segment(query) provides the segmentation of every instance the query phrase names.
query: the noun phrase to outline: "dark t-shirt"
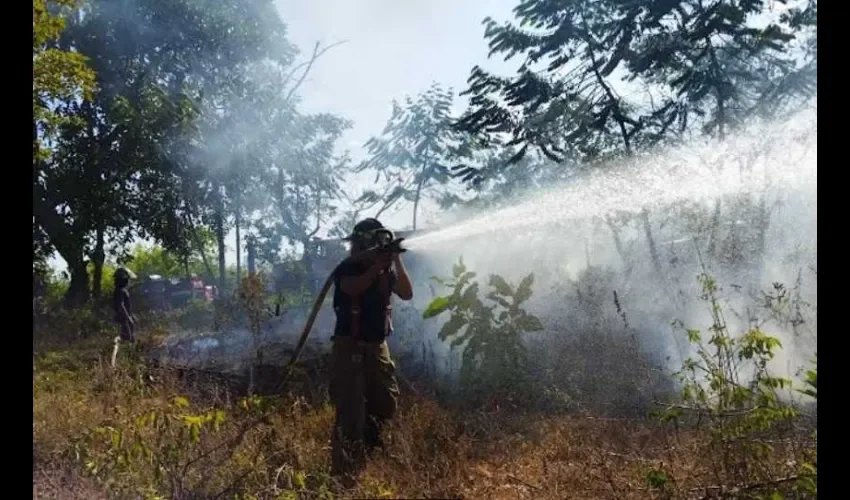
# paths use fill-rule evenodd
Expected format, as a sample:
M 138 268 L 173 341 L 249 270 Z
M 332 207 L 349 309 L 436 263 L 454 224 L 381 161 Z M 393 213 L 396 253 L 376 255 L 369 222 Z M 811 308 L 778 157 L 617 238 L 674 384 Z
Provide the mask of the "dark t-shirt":
M 113 307 L 116 321 L 122 322 L 126 319 L 123 312 L 122 307 L 126 308 L 127 312 L 131 314 L 130 295 L 126 287 L 116 287 L 116 288 L 113 294 Z
M 381 295 L 379 286 L 380 274 L 368 289 L 359 297 L 360 317 L 360 335 L 363 340 L 369 342 L 381 342 L 391 333 L 388 329 L 386 318 L 385 300 Z M 369 263 L 357 262 L 352 262 L 343 265 L 338 268 L 334 278 L 334 293 L 333 304 L 337 319 L 334 336 L 350 336 L 352 319 L 351 310 L 351 297 L 341 291 L 339 284 L 342 277 L 359 275 L 365 273 L 370 267 Z M 393 287 L 396 279 L 395 272 L 390 270 L 390 291 Z

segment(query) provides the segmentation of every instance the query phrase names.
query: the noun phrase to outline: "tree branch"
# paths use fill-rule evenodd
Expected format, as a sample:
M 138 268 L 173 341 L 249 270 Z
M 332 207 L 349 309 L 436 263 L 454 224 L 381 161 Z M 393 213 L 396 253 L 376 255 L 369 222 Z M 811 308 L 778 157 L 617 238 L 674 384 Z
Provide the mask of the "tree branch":
M 344 40 L 339 42 L 320 48 L 320 42 L 316 42 L 311 58 L 307 61 L 295 67 L 285 79 L 284 82 L 288 82 L 295 72 L 302 67 L 306 67 L 304 71 L 301 75 L 298 80 L 288 93 L 284 101 L 285 103 L 289 103 L 294 94 L 303 83 L 311 70 L 316 60 L 333 47 L 346 43 L 346 41 Z

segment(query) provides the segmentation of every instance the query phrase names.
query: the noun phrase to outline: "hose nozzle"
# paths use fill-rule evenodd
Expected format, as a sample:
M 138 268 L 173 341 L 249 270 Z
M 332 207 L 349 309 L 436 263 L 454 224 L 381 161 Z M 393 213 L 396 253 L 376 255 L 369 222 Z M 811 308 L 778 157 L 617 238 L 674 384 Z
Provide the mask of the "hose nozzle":
M 401 247 L 401 243 L 405 238 L 396 238 L 394 234 L 388 229 L 382 229 L 375 230 L 374 235 L 374 240 L 376 244 L 376 250 L 380 253 L 405 253 L 407 250 Z

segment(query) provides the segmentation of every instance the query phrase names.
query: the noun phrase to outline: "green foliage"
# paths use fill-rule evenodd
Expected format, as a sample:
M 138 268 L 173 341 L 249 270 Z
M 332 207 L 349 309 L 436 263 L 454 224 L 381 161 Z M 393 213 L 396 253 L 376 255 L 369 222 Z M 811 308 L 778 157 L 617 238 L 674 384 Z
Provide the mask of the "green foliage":
M 263 323 L 269 318 L 269 310 L 266 292 L 266 286 L 262 275 L 258 273 L 253 273 L 244 278 L 241 282 L 237 290 L 237 299 L 243 313 L 247 319 L 248 326 L 252 334 L 255 356 L 255 363 L 257 366 L 262 365 L 263 359 L 263 355 L 260 345 L 260 339 Z M 252 368 L 250 385 L 253 389 L 254 379 L 254 373 Z
M 790 2 L 791 9 L 781 16 L 774 15 L 772 1 L 705 2 L 694 0 L 640 4 L 607 0 L 590 3 L 580 0 L 524 0 L 514 10 L 514 21 L 500 24 L 489 18 L 484 22 L 491 55 L 520 60 L 516 76 L 499 77 L 477 66 L 472 69 L 465 95 L 470 95 L 470 107 L 457 124 L 459 129 L 474 133 L 486 147 L 506 142 L 519 148 L 513 158 L 482 171 L 467 167 L 459 171 L 466 181 L 478 182 L 535 149 L 556 162 L 568 158 L 587 160 L 633 154 L 663 141 L 676 140 L 700 127 L 700 132 L 722 137 L 726 129 L 755 114 L 771 117 L 796 108 L 800 101 L 816 93 L 816 56 L 810 47 L 816 44 L 816 3 L 806 0 Z M 618 93 L 620 82 L 634 91 Z
M 804 388 L 799 390 L 801 393 L 806 395 L 816 400 L 817 400 L 817 358 L 816 355 L 813 362 L 814 366 L 812 369 L 806 371 L 806 376 L 804 381 L 805 385 Z
M 112 314 L 93 307 L 73 308 L 57 307 L 59 308 L 50 308 L 45 316 L 39 319 L 38 336 L 47 337 L 51 340 L 63 342 L 78 342 L 83 340 L 100 338 L 106 340 L 103 336 L 105 332 L 114 332 L 114 336 L 118 334 L 117 327 L 112 320 Z
M 384 129 L 382 137 L 374 137 L 367 142 L 366 147 L 370 156 L 368 160 L 358 167 L 357 171 L 372 170 L 376 172 L 376 183 L 382 176 L 388 184 L 386 191 L 380 194 L 373 190 L 368 190 L 355 202 L 371 208 L 379 202 L 378 216 L 401 200 L 414 203 L 413 230 L 417 225 L 417 214 L 419 203 L 428 196 L 433 188 L 446 184 L 450 179 L 449 161 L 467 158 L 470 153 L 464 136 L 451 129 L 452 118 L 450 114 L 454 93 L 435 84 L 428 90 L 418 95 L 415 99 L 408 97 L 403 106 L 394 101 L 392 115 Z
M 186 263 L 188 266 L 188 274 L 202 276 L 207 274 L 201 258 L 195 251 L 188 258 L 188 262 L 184 261 L 183 257 L 156 244 L 150 248 L 137 244 L 127 258 L 127 267 L 140 277 L 158 275 L 166 279 L 183 278 L 187 275 Z M 214 243 L 212 234 L 207 233 L 204 238 L 206 248 L 210 250 Z
M 672 405 L 662 416 L 662 420 L 676 420 L 686 412 L 692 412 L 707 420 L 711 450 L 716 456 L 724 476 L 723 480 L 731 484 L 744 484 L 763 480 L 759 466 L 763 459 L 774 451 L 773 445 L 763 438 L 767 433 L 783 431 L 785 425 L 797 416 L 797 410 L 780 400 L 780 391 L 791 388 L 791 380 L 770 375 L 767 365 L 781 347 L 779 340 L 754 328 L 737 337 L 729 332 L 718 297 L 719 288 L 714 278 L 702 273 L 699 278 L 703 291 L 702 299 L 708 303 L 713 320 L 706 340 L 699 330 L 687 330 L 688 339 L 696 351 L 696 356 L 686 359 L 681 370 L 677 374 L 682 384 L 682 405 Z
M 61 41 L 70 54 L 85 56 L 96 71 L 98 92 L 60 96 L 54 107 L 73 119 L 64 124 L 50 150 L 34 168 L 34 256 L 42 258 L 55 250 L 65 259 L 74 278 L 68 294 L 86 301 L 85 258 L 103 251 L 104 240 L 114 243 L 107 251 L 119 255 L 135 237 L 147 237 L 160 243 L 172 257 L 157 262 L 166 277 L 174 273 L 174 259 L 198 274 L 213 274 L 207 238 L 200 229 L 210 226 L 225 235 L 232 216 L 245 219 L 268 206 L 277 212 L 276 234 L 291 241 L 306 242 L 333 213 L 332 200 L 345 161 L 334 156 L 335 141 L 349 124 L 331 115 L 304 116 L 296 111 L 296 90 L 307 74 L 296 75 L 304 66 L 294 66 L 295 48 L 285 39 L 285 29 L 270 0 L 252 0 L 234 3 L 146 0 L 121 4 L 98 0 L 86 3 L 70 20 Z
M 813 498 L 817 498 L 817 430 L 812 431 L 812 437 L 814 445 L 812 450 L 808 450 L 805 454 L 805 460 L 801 462 L 797 481 L 794 487 L 800 492 Z M 804 382 L 804 387 L 798 391 L 817 401 L 817 356 L 813 361 L 813 368 L 806 371 L 806 376 Z
M 39 285 L 41 295 L 39 299 L 40 306 L 43 312 L 55 309 L 61 305 L 62 299 L 68 290 L 69 284 L 67 277 L 63 274 L 50 269 L 38 272 Z
M 74 454 L 77 461 L 84 465 L 87 472 L 100 481 L 109 489 L 142 496 L 146 498 L 182 498 L 187 487 L 189 467 L 207 451 L 200 445 L 204 434 L 218 433 L 227 416 L 222 410 L 213 409 L 192 413 L 189 400 L 181 395 L 173 398 L 168 406 L 143 413 L 125 424 L 101 426 L 86 434 L 75 447 Z
M 463 363 L 461 369 L 461 378 L 472 386 L 509 383 L 524 378 L 526 359 L 522 336 L 526 332 L 536 332 L 544 330 L 540 320 L 520 307 L 532 296 L 533 274 L 528 274 L 516 288 L 499 275 L 491 275 L 489 281 L 491 292 L 485 296 L 492 304 L 488 306 L 479 298 L 480 286 L 474 280 L 476 273 L 468 271 L 461 257 L 453 269 L 453 280 L 434 280 L 453 290 L 450 295 L 435 297 L 423 313 L 424 319 L 433 318 L 447 311 L 452 313 L 438 334 L 440 340 L 450 342 L 452 349 L 463 345 Z
M 337 214 L 338 202 L 345 176 L 350 170 L 348 157 L 335 154 L 335 145 L 344 132 L 352 125 L 349 121 L 327 114 L 302 116 L 294 113 L 286 118 L 286 130 L 292 129 L 293 143 L 283 142 L 277 137 L 264 147 L 269 149 L 268 167 L 259 174 L 267 189 L 257 197 L 268 202 L 260 212 L 264 215 L 254 222 L 259 255 L 270 262 L 275 261 L 282 242 L 302 245 L 307 250 L 313 237 Z M 273 126 L 280 129 L 284 117 L 279 117 Z M 271 101 L 268 106 L 283 105 Z
M 181 329 L 190 330 L 207 331 L 213 326 L 215 318 L 215 310 L 214 305 L 205 300 L 195 299 L 191 299 L 182 307 L 177 311 L 173 320 Z
M 184 276 L 185 272 L 181 265 L 179 257 L 159 246 L 155 246 L 150 248 L 146 248 L 141 245 L 137 245 L 130 254 L 129 259 L 128 266 L 137 276 L 142 277 L 153 275 L 159 275 L 167 279 L 176 278 Z
M 95 74 L 88 65 L 88 60 L 85 55 L 58 47 L 57 42 L 65 27 L 65 13 L 78 5 L 77 0 L 33 0 L 33 109 L 35 154 L 43 158 L 47 152 L 41 149 L 43 142 L 57 130 L 68 118 L 54 109 L 54 102 L 79 97 L 90 97 L 95 89 Z
M 645 480 L 650 489 L 655 490 L 663 494 L 667 493 L 669 484 L 672 479 L 663 470 L 652 469 L 646 473 Z

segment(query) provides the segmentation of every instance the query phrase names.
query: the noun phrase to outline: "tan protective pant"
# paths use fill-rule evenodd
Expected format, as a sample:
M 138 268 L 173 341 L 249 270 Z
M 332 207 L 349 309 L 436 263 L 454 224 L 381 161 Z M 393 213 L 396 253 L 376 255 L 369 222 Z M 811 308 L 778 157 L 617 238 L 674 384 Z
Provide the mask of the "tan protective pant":
M 393 417 L 396 411 L 399 392 L 394 365 L 386 342 L 370 343 L 356 341 L 350 337 L 334 337 L 332 354 L 332 373 L 329 391 L 331 400 L 336 409 L 336 418 L 332 439 L 332 454 L 333 470 L 335 474 L 352 473 L 358 467 L 365 452 L 381 444 L 380 433 L 382 424 Z

